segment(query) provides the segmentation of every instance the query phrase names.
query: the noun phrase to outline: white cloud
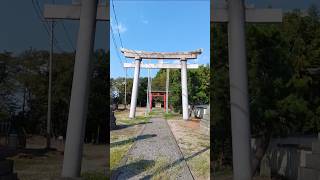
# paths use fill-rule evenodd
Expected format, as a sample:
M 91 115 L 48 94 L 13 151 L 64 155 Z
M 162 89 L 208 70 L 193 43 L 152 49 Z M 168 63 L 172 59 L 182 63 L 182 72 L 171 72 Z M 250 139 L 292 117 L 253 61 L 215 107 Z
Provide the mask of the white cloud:
M 119 30 L 119 33 L 123 33 L 127 31 L 127 28 L 125 26 L 125 24 L 124 26 L 121 22 L 117 25 L 119 26 L 115 25 L 113 26 L 116 32 L 117 31 Z
M 145 24 L 149 24 L 149 21 L 147 20 L 142 20 L 142 23 Z

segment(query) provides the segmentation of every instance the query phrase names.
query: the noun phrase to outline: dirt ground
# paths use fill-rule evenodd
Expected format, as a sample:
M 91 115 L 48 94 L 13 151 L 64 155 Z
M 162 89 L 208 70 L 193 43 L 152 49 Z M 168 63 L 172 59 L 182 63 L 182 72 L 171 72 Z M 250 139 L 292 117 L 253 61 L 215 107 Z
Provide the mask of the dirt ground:
M 19 180 L 48 180 L 54 179 L 60 176 L 61 174 L 63 159 L 63 151 L 64 147 L 63 143 L 56 140 L 52 139 L 52 147 L 57 149 L 49 151 L 44 149 L 45 145 L 45 138 L 38 136 L 32 136 L 27 139 L 27 144 L 25 149 L 20 149 L 15 151 L 2 147 L 0 149 L 1 155 L 13 160 L 14 160 L 14 170 L 18 175 Z M 81 174 L 84 179 L 106 179 L 105 175 L 107 168 L 107 145 L 99 145 L 85 144 L 84 147 L 82 163 L 82 169 Z

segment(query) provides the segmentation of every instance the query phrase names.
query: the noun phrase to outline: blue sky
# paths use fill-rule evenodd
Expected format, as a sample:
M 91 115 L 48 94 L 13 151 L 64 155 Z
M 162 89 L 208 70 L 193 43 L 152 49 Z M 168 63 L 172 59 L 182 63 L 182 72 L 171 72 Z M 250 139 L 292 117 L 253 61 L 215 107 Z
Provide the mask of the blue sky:
M 32 3 L 32 0 L 0 0 L 0 20 L 1 24 L 0 33 L 0 52 L 7 50 L 15 53 L 19 53 L 32 47 L 38 49 L 49 50 L 49 36 L 42 25 L 43 23 L 38 18 Z M 72 46 L 76 47 L 77 34 L 79 25 L 79 21 L 67 20 L 58 20 L 56 26 L 55 31 L 55 35 L 59 45 L 64 51 L 72 52 Z M 108 49 L 109 41 L 109 34 L 108 36 L 109 27 L 108 22 L 98 22 L 96 30 L 95 49 L 99 48 Z M 41 14 L 43 14 L 42 9 L 43 11 L 44 4 L 52 4 L 52 0 L 37 0 L 41 9 Z M 71 0 L 55 0 L 55 4 L 71 4 Z M 62 22 L 66 28 L 68 33 L 63 30 Z M 67 33 L 71 41 L 71 44 L 68 39 Z M 55 49 L 56 53 L 59 50 Z
M 124 48 L 138 50 L 167 52 L 184 51 L 188 51 L 202 48 L 203 52 L 198 58 L 197 60 L 192 60 L 188 63 L 209 64 L 210 54 L 210 0 L 192 1 L 188 0 L 170 1 L 120 1 L 114 0 L 114 6 L 118 22 L 118 26 L 116 23 L 114 14 L 112 8 L 112 4 L 110 5 L 111 23 L 118 48 L 121 47 L 117 30 L 119 29 Z M 126 61 L 122 54 L 115 47 L 111 37 L 110 38 L 111 77 L 125 76 L 125 72 L 116 53 L 118 52 L 123 62 Z M 147 76 L 147 69 L 141 69 L 141 76 Z M 128 69 L 128 77 L 133 77 L 133 69 Z M 156 63 L 156 60 L 143 60 L 144 63 Z M 151 70 L 152 77 L 156 74 L 157 70 Z M 133 59 L 127 59 L 127 62 L 133 62 Z M 165 62 L 172 62 L 172 60 L 164 61 Z
M 153 34 L 145 34 L 153 29 L 169 34 L 168 31 L 178 32 L 178 36 L 177 40 L 182 38 L 183 34 L 196 32 L 200 32 L 205 21 L 210 21 L 202 15 L 209 12 L 209 4 L 207 0 L 201 0 L 203 5 L 194 5 L 198 1 L 184 0 L 178 0 L 170 5 L 171 0 L 163 0 L 163 3 L 159 3 L 160 0 L 142 0 L 138 2 L 134 0 L 114 0 L 119 21 L 123 24 L 127 31 L 122 34 L 124 45 L 133 48 L 132 39 L 152 39 L 157 37 L 150 36 Z M 0 52 L 7 50 L 15 53 L 19 53 L 31 47 L 48 50 L 49 48 L 49 39 L 47 34 L 37 16 L 32 4 L 32 0 L 0 0 L 0 20 L 1 24 L 0 37 Z M 286 10 L 297 8 L 304 9 L 308 8 L 311 4 L 315 4 L 320 7 L 320 0 L 247 0 L 248 4 L 253 4 L 257 7 L 266 7 L 270 5 L 275 8 L 282 8 Z M 59 46 L 66 51 L 72 50 L 62 27 L 62 22 L 64 22 L 73 45 L 75 47 L 79 23 L 76 21 L 59 21 L 55 30 L 55 35 L 59 42 Z M 109 26 L 107 22 L 97 22 L 95 48 L 99 48 L 108 49 L 109 41 Z M 164 37 L 158 34 L 160 40 L 167 42 L 169 50 L 173 50 L 174 38 Z M 162 22 L 160 17 L 166 18 L 168 23 L 173 25 L 170 30 L 168 26 L 160 26 Z M 163 49 L 158 47 L 164 43 L 158 44 L 152 41 L 152 45 L 147 48 L 141 47 L 141 49 L 147 49 L 154 47 L 158 50 Z M 70 4 L 72 0 L 55 0 L 56 4 Z M 41 8 L 47 3 L 52 3 L 52 0 L 38 0 Z M 142 26 L 140 15 L 144 16 L 145 20 L 148 20 L 148 25 Z M 187 45 L 194 45 L 190 43 L 180 43 L 182 48 L 187 48 Z M 179 8 L 174 7 L 179 3 L 184 5 Z M 177 23 L 183 30 L 177 31 Z M 150 1 L 148 6 L 140 4 L 148 4 L 147 1 Z M 159 6 L 151 4 L 163 4 Z M 152 7 L 152 9 L 148 9 L 144 7 Z M 152 21 L 153 18 L 159 22 Z M 114 15 L 111 10 L 111 17 Z M 197 37 L 197 34 L 191 38 Z M 110 0 L 102 0 L 107 2 Z M 201 15 L 205 18 L 200 18 Z M 192 4 L 191 6 L 186 4 Z

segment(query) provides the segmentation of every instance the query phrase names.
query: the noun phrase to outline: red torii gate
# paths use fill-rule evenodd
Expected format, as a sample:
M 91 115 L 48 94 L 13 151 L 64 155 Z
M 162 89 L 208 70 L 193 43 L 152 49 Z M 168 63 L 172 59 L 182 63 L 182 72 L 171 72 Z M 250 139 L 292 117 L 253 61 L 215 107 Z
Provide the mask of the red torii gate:
M 166 102 L 167 104 L 166 99 L 166 91 L 152 91 L 149 93 L 149 97 L 150 101 L 149 102 L 150 106 L 150 110 L 152 110 L 152 98 L 155 97 L 163 97 L 164 107 L 164 111 L 166 111 Z

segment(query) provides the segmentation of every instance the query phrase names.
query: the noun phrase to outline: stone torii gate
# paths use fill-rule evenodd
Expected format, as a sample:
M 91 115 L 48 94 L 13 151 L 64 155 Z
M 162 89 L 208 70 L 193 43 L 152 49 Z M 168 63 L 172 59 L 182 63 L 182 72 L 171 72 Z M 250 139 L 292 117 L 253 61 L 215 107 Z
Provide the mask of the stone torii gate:
M 131 99 L 130 108 L 129 118 L 134 118 L 135 116 L 136 107 L 138 90 L 138 84 L 142 59 L 159 60 L 176 60 L 176 59 L 180 60 L 181 76 L 182 98 L 183 117 L 184 121 L 189 119 L 188 106 L 188 100 L 187 77 L 187 60 L 192 59 L 196 59 L 198 55 L 202 53 L 201 49 L 193 51 L 185 52 L 152 52 L 138 51 L 126 49 L 122 48 L 121 51 L 127 59 L 128 58 L 133 58 L 135 59 L 135 63 L 134 67 L 135 67 L 133 83 Z M 168 65 L 167 63 L 166 67 L 170 67 L 169 63 Z
M 245 7 L 244 0 L 238 0 L 218 1 L 223 3 L 222 6 L 214 7 L 214 3 L 213 0 L 211 2 L 211 22 L 216 23 L 228 23 L 228 37 L 229 59 L 230 92 L 231 117 L 232 133 L 233 163 L 233 178 L 236 180 L 250 180 L 252 176 L 251 164 L 250 127 L 248 90 L 247 67 L 246 53 L 245 34 L 245 22 L 254 23 L 273 23 L 282 22 L 282 10 L 276 9 L 255 9 L 251 7 Z
M 141 63 L 140 66 L 140 68 L 144 68 L 149 70 L 152 69 L 167 69 L 166 86 L 166 95 L 165 100 L 167 103 L 165 109 L 167 113 L 168 111 L 168 105 L 169 99 L 168 101 L 169 93 L 168 95 L 169 87 L 169 70 L 172 69 L 181 69 L 181 64 L 169 64 L 165 63 L 151 64 L 147 64 Z M 199 64 L 187 64 L 187 69 L 195 69 L 199 68 Z M 124 68 L 135 68 L 135 64 L 133 63 L 124 63 Z M 149 112 L 152 109 L 150 105 L 153 103 L 149 103 L 149 108 L 147 107 Z M 149 91 L 148 94 L 147 98 L 151 99 Z M 149 80 L 148 82 L 148 89 L 149 87 Z M 150 89 L 151 91 L 151 88 Z
M 104 5 L 98 4 L 98 0 L 73 0 L 73 5 L 59 5 L 53 4 L 49 5 L 45 5 L 44 12 L 44 17 L 47 19 L 57 19 L 80 20 L 79 30 L 78 35 L 73 78 L 71 95 L 69 111 L 67 131 L 62 172 L 62 177 L 80 177 L 83 145 L 86 122 L 88 102 L 89 85 L 91 74 L 90 72 L 93 48 L 94 46 L 96 21 L 110 21 L 109 12 L 109 4 Z

